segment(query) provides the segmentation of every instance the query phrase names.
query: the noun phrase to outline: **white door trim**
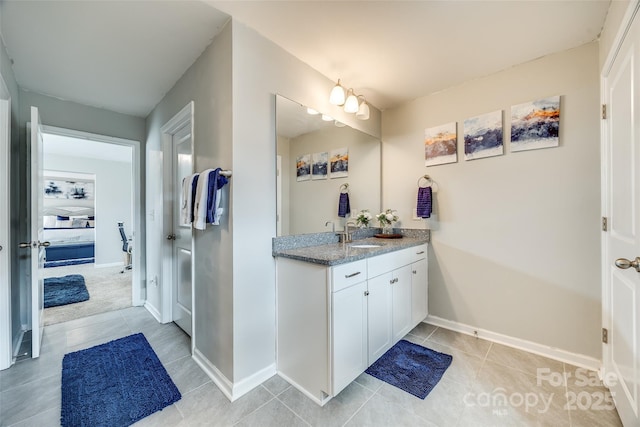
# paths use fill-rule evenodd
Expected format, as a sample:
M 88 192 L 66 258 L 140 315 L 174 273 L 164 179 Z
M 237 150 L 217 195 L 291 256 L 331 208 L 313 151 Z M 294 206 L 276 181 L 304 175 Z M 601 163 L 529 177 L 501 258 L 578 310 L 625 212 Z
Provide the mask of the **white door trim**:
M 86 132 L 44 125 L 43 128 L 44 133 L 70 137 L 123 146 L 127 146 L 132 148 L 132 174 L 133 178 L 132 205 L 132 214 L 133 220 L 132 229 L 132 233 L 135 240 L 135 248 L 145 248 L 145 243 L 142 239 L 142 227 L 141 214 L 142 210 L 141 189 L 141 168 L 140 159 L 141 145 L 140 141 L 102 135 Z M 140 306 L 144 304 L 143 290 L 142 259 L 142 250 L 135 249 L 132 255 L 132 306 Z
M 8 368 L 13 364 L 12 339 L 11 287 L 11 250 L 10 205 L 10 159 L 11 131 L 11 96 L 1 75 L 0 77 L 0 181 L 2 200 L 0 200 L 0 245 L 4 246 L 0 252 L 0 370 Z
M 194 102 L 191 101 L 167 122 L 161 127 L 163 162 L 163 172 L 162 176 L 163 182 L 163 191 L 167 192 L 172 185 L 172 180 L 166 180 L 167 173 L 172 170 L 172 147 L 173 135 L 180 129 L 188 124 L 191 126 L 192 146 L 194 139 Z M 173 321 L 172 293 L 173 289 L 173 282 L 172 243 L 163 239 L 163 245 L 160 256 L 161 256 L 162 274 L 160 300 L 161 322 L 166 323 Z M 192 321 L 191 346 L 193 351 L 195 343 L 195 304 L 194 297 L 195 293 L 192 289 Z M 171 216 L 160 212 L 163 219 L 162 230 L 164 236 L 170 233 L 173 227 L 170 220 Z M 195 252 L 192 238 L 192 254 L 196 253 Z M 192 272 L 192 278 L 194 277 L 193 262 L 191 266 Z M 164 200 L 160 205 L 164 207 Z

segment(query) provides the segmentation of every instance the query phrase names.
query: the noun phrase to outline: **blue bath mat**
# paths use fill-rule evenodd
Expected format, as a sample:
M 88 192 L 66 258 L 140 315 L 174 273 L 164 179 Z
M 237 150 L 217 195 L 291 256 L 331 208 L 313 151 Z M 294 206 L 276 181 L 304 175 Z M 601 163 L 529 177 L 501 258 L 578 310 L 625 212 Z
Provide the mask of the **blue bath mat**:
M 66 354 L 62 363 L 62 398 L 61 421 L 62 427 L 123 427 L 128 426 L 180 400 L 181 395 L 143 334 L 138 333 L 84 350 Z
M 89 299 L 89 294 L 85 285 L 84 276 L 75 274 L 61 277 L 49 278 L 44 279 L 44 308 L 59 306 L 85 301 Z
M 452 356 L 435 351 L 407 341 L 401 340 L 390 349 L 367 369 L 366 373 L 405 391 L 421 399 L 425 398 L 440 380 L 452 361 Z

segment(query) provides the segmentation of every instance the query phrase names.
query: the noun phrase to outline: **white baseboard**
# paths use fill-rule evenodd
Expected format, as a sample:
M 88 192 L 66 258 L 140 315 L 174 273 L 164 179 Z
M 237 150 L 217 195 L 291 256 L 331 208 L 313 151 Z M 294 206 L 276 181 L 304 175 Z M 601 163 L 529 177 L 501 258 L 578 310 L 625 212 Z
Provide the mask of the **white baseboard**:
M 518 349 L 577 366 L 600 372 L 602 365 L 602 361 L 589 356 L 570 352 L 560 349 L 494 332 L 453 321 L 444 319 L 433 315 L 428 315 L 424 322 L 429 324 L 473 336 L 477 336 L 484 339 Z
M 312 394 L 303 387 L 301 386 L 295 381 L 286 375 L 281 372 L 277 372 L 280 377 L 286 381 L 303 394 L 311 400 L 320 406 L 324 406 L 332 397 L 327 395 L 324 399 L 318 399 L 318 397 Z
M 143 307 L 149 311 L 156 320 L 160 323 L 162 323 L 161 318 L 161 316 L 158 310 L 152 305 L 147 301 L 145 301 Z
M 276 374 L 276 365 L 272 364 L 250 376 L 234 384 L 196 348 L 193 352 L 193 359 L 207 374 L 228 399 L 232 402 L 238 399 Z
M 206 373 L 229 400 L 233 402 L 233 384 L 220 372 L 218 368 L 211 363 L 196 347 L 193 353 L 193 359 Z

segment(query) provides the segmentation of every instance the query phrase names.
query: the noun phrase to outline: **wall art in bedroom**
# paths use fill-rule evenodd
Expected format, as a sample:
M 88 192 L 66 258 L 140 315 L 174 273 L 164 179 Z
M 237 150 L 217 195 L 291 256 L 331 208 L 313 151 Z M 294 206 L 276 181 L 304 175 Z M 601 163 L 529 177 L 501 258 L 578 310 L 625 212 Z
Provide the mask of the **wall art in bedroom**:
M 94 191 L 95 185 L 94 181 L 78 180 L 68 180 L 57 178 L 45 178 L 44 183 L 44 197 L 52 199 L 85 200 L 93 200 L 95 195 Z
M 517 105 L 511 107 L 511 152 L 557 147 L 559 143 L 560 95 Z
M 328 152 L 324 152 L 320 153 L 314 153 L 312 156 L 312 180 L 318 180 L 327 179 L 328 175 Z
M 493 112 L 465 119 L 463 124 L 464 134 L 464 138 L 465 160 L 471 160 L 502 155 L 504 154 L 503 145 L 503 124 L 502 111 L 498 110 Z
M 296 162 L 296 181 L 306 181 L 310 180 L 311 176 L 311 154 L 305 154 L 297 157 Z
M 331 150 L 330 159 L 330 178 L 342 178 L 348 176 L 349 160 L 348 148 L 340 148 L 338 149 Z
M 425 159 L 425 166 L 432 166 L 457 162 L 457 143 L 456 122 L 446 124 L 425 129 L 424 149 Z

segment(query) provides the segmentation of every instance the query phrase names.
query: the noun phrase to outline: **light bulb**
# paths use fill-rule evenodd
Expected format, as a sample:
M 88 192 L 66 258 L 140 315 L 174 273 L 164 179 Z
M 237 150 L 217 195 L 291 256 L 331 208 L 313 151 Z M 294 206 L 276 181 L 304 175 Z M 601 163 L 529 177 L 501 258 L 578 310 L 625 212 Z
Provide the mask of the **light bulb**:
M 334 123 L 336 127 L 340 127 L 339 128 L 347 126 L 345 124 L 341 122 L 336 120 Z
M 310 115 L 317 115 L 320 113 L 314 109 L 310 108 L 307 108 L 307 113 Z
M 358 110 L 356 114 L 356 118 L 362 120 L 368 120 L 370 117 L 370 110 L 366 100 L 363 100 L 363 101 L 360 105 Z
M 325 121 L 330 121 L 335 120 L 332 117 L 324 114 L 322 116 L 322 120 Z
M 349 89 L 349 95 L 348 95 L 345 103 L 344 104 L 344 111 L 348 113 L 354 113 L 358 112 L 359 107 L 358 104 L 358 100 L 354 93 L 352 89 Z
M 330 103 L 334 105 L 341 106 L 345 103 L 345 93 L 344 89 L 340 84 L 340 80 L 338 80 L 338 82 L 333 88 L 330 94 L 329 101 Z

